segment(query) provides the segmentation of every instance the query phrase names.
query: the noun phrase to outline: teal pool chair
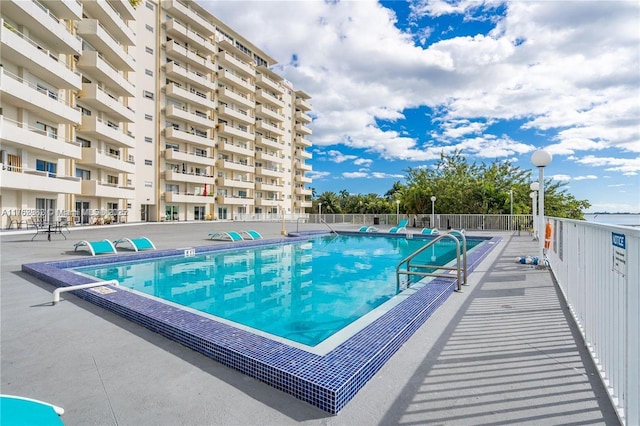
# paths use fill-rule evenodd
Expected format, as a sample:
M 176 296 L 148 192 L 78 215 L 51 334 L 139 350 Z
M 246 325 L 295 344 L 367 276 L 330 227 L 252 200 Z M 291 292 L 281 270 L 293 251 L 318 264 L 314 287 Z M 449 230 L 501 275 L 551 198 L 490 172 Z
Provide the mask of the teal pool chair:
M 8 425 L 44 425 L 51 426 L 64 425 L 59 417 L 64 414 L 64 409 L 49 403 L 34 399 L 10 395 L 0 395 L 0 423 Z
M 113 242 L 115 248 L 120 244 L 128 244 L 129 248 L 135 251 L 146 250 L 150 250 L 148 249 L 154 250 L 156 249 L 155 245 L 146 237 L 141 237 L 137 238 L 131 238 L 133 239 L 126 238 L 122 238 Z
M 378 229 L 372 226 L 362 226 L 359 230 L 359 232 L 378 232 Z
M 86 248 L 94 256 L 98 254 L 117 253 L 116 249 L 112 242 L 107 239 L 99 241 L 89 241 L 83 240 L 78 242 L 74 244 L 74 251 L 76 251 L 80 248 Z
M 408 219 L 404 219 L 400 221 L 397 226 L 391 228 L 388 232 L 393 233 L 397 233 L 401 232 L 406 231 L 406 226 L 408 223 Z
M 439 235 L 439 233 L 438 229 L 432 228 L 424 228 L 421 230 L 421 234 L 426 235 Z

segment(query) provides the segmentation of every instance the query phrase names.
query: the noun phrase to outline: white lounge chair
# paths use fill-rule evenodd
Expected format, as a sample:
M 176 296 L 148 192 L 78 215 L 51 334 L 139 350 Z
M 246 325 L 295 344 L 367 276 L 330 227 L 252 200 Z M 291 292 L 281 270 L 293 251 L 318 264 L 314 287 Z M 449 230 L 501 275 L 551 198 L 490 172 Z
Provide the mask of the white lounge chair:
M 209 233 L 208 236 L 213 240 L 219 240 L 238 241 L 242 241 L 243 239 L 241 235 L 237 232 L 233 231 L 230 231 L 226 232 L 221 232 Z

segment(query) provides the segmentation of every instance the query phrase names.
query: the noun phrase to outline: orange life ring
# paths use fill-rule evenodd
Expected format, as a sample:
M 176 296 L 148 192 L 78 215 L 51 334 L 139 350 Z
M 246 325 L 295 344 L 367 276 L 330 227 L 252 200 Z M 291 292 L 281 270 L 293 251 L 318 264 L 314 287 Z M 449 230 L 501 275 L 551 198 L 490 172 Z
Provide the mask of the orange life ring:
M 550 222 L 546 222 L 545 233 L 544 249 L 549 249 L 551 244 L 552 232 L 552 226 Z

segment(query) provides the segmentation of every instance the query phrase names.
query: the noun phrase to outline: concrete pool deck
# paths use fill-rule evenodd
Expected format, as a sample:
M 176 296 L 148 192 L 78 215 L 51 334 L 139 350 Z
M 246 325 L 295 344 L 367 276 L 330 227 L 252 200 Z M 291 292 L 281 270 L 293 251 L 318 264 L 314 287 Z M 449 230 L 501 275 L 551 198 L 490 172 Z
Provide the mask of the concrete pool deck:
M 550 272 L 515 263 L 516 256 L 536 254 L 536 244 L 527 233 L 477 233 L 502 236 L 502 241 L 472 274 L 464 293 L 452 295 L 336 417 L 216 362 L 114 314 L 67 293 L 56 307 L 51 305 L 53 287 L 19 271 L 23 263 L 89 256 L 86 252 L 72 252 L 75 241 L 147 236 L 161 249 L 224 243 L 207 239 L 208 232 L 256 229 L 266 238 L 280 237 L 281 223 L 209 222 L 197 223 L 111 225 L 73 228 L 65 241 L 61 235 L 38 235 L 32 243 L 33 231 L 1 231 L 1 350 L 0 392 L 48 401 L 66 409 L 62 419 L 66 425 L 209 425 L 296 424 L 319 425 L 410 424 L 553 424 L 582 423 L 614 425 L 619 423 L 595 369 L 553 283 Z M 358 230 L 358 225 L 330 225 L 337 230 Z M 300 224 L 300 230 L 323 229 L 322 225 Z M 295 232 L 297 224 L 286 223 L 287 231 Z

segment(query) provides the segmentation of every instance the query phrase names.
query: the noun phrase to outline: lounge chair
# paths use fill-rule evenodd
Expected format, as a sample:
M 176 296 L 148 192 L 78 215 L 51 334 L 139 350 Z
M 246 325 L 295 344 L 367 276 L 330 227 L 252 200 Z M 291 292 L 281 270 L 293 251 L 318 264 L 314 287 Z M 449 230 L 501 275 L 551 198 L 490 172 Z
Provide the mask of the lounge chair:
M 140 237 L 138 238 L 131 238 L 133 239 L 126 238 L 122 238 L 118 240 L 113 241 L 113 245 L 117 248 L 118 244 L 126 244 L 130 246 L 130 248 L 136 251 L 151 249 L 155 250 L 156 248 L 154 244 L 146 237 Z
M 242 231 L 240 234 L 243 239 L 248 240 L 253 240 L 262 239 L 262 235 L 258 232 L 254 230 L 249 230 L 245 231 Z
M 426 235 L 439 235 L 439 233 L 438 229 L 434 228 L 424 228 L 421 230 L 421 234 Z
M 2 415 L 3 424 L 20 425 L 64 425 L 59 416 L 64 415 L 64 409 L 46 402 L 24 397 L 9 395 L 0 395 L 0 411 Z
M 372 226 L 362 226 L 359 230 L 359 232 L 378 232 L 378 229 Z
M 397 226 L 391 228 L 388 232 L 393 233 L 397 233 L 401 232 L 406 231 L 406 226 L 408 223 L 408 219 L 404 219 L 400 221 Z
M 219 240 L 238 241 L 242 241 L 243 239 L 241 235 L 237 232 L 233 231 L 230 231 L 226 232 L 221 232 L 209 233 L 208 236 L 213 240 Z
M 113 253 L 117 253 L 116 249 L 112 242 L 107 239 L 99 241 L 88 241 L 84 240 L 77 242 L 74 246 L 74 251 L 76 251 L 80 248 L 87 248 L 93 256 L 98 254 Z

